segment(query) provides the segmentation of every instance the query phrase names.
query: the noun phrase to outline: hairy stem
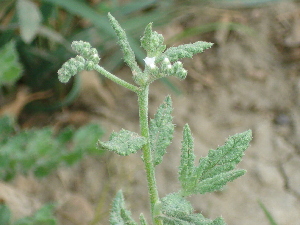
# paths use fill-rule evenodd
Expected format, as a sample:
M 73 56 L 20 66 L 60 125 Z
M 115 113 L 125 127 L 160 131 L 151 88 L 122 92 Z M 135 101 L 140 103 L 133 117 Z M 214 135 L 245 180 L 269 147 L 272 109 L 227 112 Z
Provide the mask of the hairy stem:
M 139 89 L 138 87 L 127 82 L 123 80 L 112 74 L 106 70 L 102 67 L 98 65 L 95 65 L 94 69 L 101 74 L 107 78 L 128 89 L 134 92 L 138 93 Z
M 154 210 L 155 204 L 159 202 L 159 198 L 156 184 L 155 173 L 155 169 L 153 164 L 151 151 L 149 137 L 148 113 L 148 99 L 149 87 L 148 85 L 144 87 L 141 87 L 141 89 L 138 93 L 139 114 L 140 124 L 141 135 L 147 139 L 147 143 L 144 145 L 142 149 L 143 153 L 143 159 L 144 161 L 147 178 L 148 186 L 148 190 L 150 201 L 151 207 L 152 219 L 156 225 L 163 225 L 163 222 L 161 220 L 154 218 Z

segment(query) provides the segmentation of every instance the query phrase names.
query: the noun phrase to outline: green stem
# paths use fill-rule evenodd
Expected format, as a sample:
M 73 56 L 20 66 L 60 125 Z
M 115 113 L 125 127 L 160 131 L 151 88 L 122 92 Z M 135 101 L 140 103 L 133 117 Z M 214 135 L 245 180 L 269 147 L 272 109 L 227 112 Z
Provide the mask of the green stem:
M 151 207 L 152 219 L 156 225 L 163 225 L 162 221 L 156 218 L 153 217 L 155 217 L 154 212 L 155 211 L 155 214 L 161 214 L 155 210 L 155 205 L 159 202 L 159 197 L 156 184 L 155 173 L 155 169 L 153 164 L 151 151 L 149 137 L 148 113 L 148 101 L 149 87 L 148 85 L 146 86 L 141 88 L 138 94 L 139 113 L 140 125 L 141 135 L 147 139 L 148 140 L 146 144 L 144 145 L 142 149 L 143 153 L 143 159 L 144 161 L 147 178 L 148 186 L 148 190 Z
M 134 92 L 138 93 L 140 88 L 127 82 L 123 80 L 112 74 L 106 70 L 102 67 L 98 65 L 95 65 L 94 69 L 101 74 L 107 78 L 128 89 Z

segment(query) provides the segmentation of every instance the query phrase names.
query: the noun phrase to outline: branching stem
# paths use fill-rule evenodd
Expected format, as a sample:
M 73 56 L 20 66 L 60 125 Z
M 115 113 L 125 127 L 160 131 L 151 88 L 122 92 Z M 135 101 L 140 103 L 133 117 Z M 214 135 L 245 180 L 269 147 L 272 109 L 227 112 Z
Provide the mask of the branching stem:
M 127 82 L 123 80 L 112 74 L 106 70 L 102 67 L 98 65 L 95 65 L 94 69 L 101 74 L 107 78 L 128 89 L 134 92 L 138 93 L 140 88 Z

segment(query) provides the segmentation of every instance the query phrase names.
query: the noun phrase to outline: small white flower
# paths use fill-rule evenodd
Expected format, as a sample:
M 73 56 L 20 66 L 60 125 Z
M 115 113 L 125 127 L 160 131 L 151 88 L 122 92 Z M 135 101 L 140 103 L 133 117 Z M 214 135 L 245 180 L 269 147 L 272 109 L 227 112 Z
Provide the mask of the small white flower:
M 166 67 L 169 69 L 171 69 L 172 68 L 171 64 Z
M 164 62 L 166 63 L 170 63 L 170 60 L 168 58 L 164 58 Z
M 146 57 L 144 60 L 146 65 L 150 67 L 152 69 L 154 69 L 156 67 L 155 64 L 155 57 L 149 58 L 150 57 Z

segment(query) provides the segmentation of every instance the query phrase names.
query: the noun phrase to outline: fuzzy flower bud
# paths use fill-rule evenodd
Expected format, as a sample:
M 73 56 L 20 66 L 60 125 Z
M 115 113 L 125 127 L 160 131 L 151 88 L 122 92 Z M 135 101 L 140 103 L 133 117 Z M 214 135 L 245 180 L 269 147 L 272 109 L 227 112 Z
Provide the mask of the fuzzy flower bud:
M 75 51 L 81 56 L 87 60 L 91 61 L 96 64 L 98 64 L 100 60 L 100 58 L 96 49 L 97 48 L 91 48 L 91 46 L 88 42 L 78 41 L 73 41 L 71 46 L 74 51 Z
M 174 75 L 180 79 L 185 79 L 187 75 L 187 70 L 184 69 L 183 66 L 182 62 L 178 61 L 174 63 L 173 66 L 173 71 Z
M 58 77 L 61 82 L 64 83 L 68 82 L 71 77 L 75 75 L 79 72 L 85 69 L 86 65 L 86 63 L 85 59 L 81 56 L 75 56 L 77 57 L 73 58 L 70 59 L 62 65 L 61 69 L 58 70 Z

